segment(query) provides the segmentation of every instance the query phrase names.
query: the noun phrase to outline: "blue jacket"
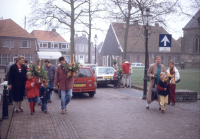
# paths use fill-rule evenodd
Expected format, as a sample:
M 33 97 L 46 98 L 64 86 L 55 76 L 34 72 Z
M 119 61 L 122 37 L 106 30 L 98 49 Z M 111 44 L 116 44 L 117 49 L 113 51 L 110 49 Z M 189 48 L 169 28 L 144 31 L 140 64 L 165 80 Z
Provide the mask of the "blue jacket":
M 54 90 L 54 88 L 49 85 L 46 87 L 42 86 L 39 91 L 40 94 L 40 98 L 46 100 L 48 100 L 50 97 L 50 92 Z

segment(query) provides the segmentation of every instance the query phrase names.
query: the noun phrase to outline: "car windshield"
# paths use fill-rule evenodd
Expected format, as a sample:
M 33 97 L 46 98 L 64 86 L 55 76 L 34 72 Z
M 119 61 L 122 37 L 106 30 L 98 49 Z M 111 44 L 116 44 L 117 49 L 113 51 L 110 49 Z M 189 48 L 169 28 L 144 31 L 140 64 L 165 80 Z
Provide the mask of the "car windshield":
M 91 73 L 90 69 L 82 68 L 83 69 L 79 69 L 78 74 L 77 72 L 76 78 L 79 77 L 92 77 L 92 73 Z
M 102 73 L 109 74 L 114 74 L 114 72 L 113 68 L 108 68 L 104 67 L 106 68 L 99 68 L 98 71 L 99 74 L 104 74 Z
M 10 67 L 10 66 L 14 64 L 14 62 L 9 62 L 7 66 L 9 69 Z

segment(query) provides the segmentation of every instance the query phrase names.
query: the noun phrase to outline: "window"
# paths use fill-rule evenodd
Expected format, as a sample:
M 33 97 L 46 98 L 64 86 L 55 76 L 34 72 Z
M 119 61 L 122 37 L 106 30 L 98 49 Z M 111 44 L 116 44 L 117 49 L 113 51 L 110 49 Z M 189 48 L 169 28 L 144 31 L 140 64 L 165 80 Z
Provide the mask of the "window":
M 22 40 L 21 42 L 20 40 L 20 48 L 30 48 L 31 46 L 30 45 L 30 41 L 26 41 Z
M 68 44 L 63 43 L 61 46 L 62 49 L 68 49 Z
M 126 59 L 129 63 L 130 61 L 130 55 L 126 55 Z
M 88 62 L 88 55 L 86 55 L 85 60 L 85 62 Z
M 195 45 L 194 52 L 197 53 L 195 52 L 200 52 L 200 38 L 198 36 L 195 40 Z
M 180 55 L 177 55 L 176 58 L 176 63 L 180 63 Z
M 172 56 L 170 54 L 168 57 L 168 62 L 172 60 Z
M 83 55 L 80 55 L 80 59 L 83 59 Z
M 85 45 L 85 51 L 88 52 L 88 47 L 89 46 Z
M 118 65 L 119 65 L 119 56 L 116 56 L 116 60 Z
M 106 64 L 106 56 L 103 56 L 103 66 L 107 65 Z
M 79 44 L 81 45 L 79 45 L 79 50 L 80 52 L 84 52 L 84 45 Z
M 59 49 L 59 44 L 58 43 L 54 43 L 54 47 L 55 49 Z
M 136 62 L 139 63 L 140 63 L 140 55 L 136 55 Z
M 161 64 L 165 64 L 164 55 L 162 55 L 161 58 Z
M 114 72 L 113 68 L 107 67 L 109 68 L 105 67 L 102 67 L 104 68 L 98 68 L 98 74 L 114 74 Z
M 10 54 L 0 54 L 0 64 L 5 65 L 7 65 L 10 61 Z
M 13 40 L 3 39 L 2 42 L 3 43 L 2 46 L 13 46 L 14 48 L 14 41 Z
M 32 60 L 33 62 L 33 56 L 29 54 L 25 54 L 24 56 L 26 60 L 27 58 L 29 65 L 31 62 Z
M 80 68 L 76 76 L 77 77 L 92 77 L 92 73 L 91 73 L 90 69 L 83 69 L 85 68 L 82 69 Z

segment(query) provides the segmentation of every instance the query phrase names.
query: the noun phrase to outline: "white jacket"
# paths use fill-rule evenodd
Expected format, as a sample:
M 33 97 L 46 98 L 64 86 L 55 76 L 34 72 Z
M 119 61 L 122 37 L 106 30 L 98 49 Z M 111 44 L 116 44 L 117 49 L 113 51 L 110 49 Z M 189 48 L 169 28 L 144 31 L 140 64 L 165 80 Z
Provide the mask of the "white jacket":
M 179 80 L 180 79 L 180 75 L 179 72 L 175 66 L 173 69 L 174 72 L 175 70 L 175 82 Z M 168 68 L 167 71 L 167 73 L 170 73 L 170 68 Z M 171 79 L 170 82 L 171 84 Z

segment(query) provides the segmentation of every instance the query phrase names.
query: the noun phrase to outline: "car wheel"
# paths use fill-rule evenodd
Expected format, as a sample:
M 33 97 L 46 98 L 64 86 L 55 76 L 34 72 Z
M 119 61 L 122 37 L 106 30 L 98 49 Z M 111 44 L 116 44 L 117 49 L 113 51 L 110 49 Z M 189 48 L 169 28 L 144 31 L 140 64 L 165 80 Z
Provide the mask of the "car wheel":
M 89 92 L 89 96 L 92 97 L 94 97 L 94 95 L 96 91 L 92 91 L 94 92 Z

